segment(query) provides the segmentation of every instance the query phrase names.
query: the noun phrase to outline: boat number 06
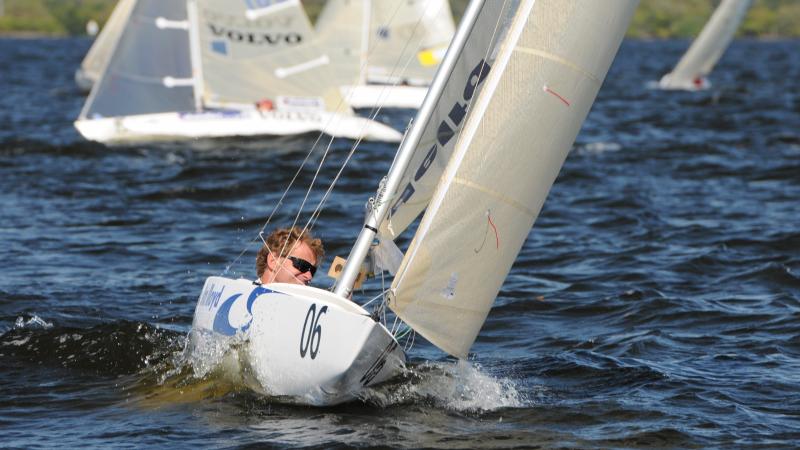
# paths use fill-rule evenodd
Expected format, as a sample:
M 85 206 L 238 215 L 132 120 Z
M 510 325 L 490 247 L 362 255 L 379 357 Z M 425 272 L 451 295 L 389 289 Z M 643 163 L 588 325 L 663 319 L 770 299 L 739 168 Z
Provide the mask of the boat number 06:
M 321 316 L 327 312 L 329 306 L 324 306 L 319 309 L 319 313 L 317 315 L 317 304 L 312 304 L 307 313 L 304 322 L 300 339 L 300 354 L 301 358 L 305 357 L 307 353 L 310 355 L 311 359 L 315 359 L 320 346 L 321 336 L 321 326 L 319 323 Z

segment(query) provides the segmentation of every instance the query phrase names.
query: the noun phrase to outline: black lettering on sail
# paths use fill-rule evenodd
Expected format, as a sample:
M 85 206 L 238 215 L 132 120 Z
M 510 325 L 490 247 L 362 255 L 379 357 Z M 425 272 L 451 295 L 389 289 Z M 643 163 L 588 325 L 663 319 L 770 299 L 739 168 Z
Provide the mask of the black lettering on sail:
M 474 95 L 477 88 L 484 80 L 492 67 L 483 60 L 480 60 L 470 73 L 467 78 L 463 93 L 463 103 L 458 101 L 453 104 L 447 116 L 457 130 L 460 127 L 467 113 L 470 102 Z M 436 134 L 438 145 L 445 146 L 455 136 L 456 130 L 446 120 L 442 120 L 439 125 Z M 434 161 L 438 153 L 437 144 L 435 143 L 428 152 L 415 173 L 413 182 L 417 182 L 425 174 Z M 398 208 L 409 200 L 416 191 L 412 183 L 408 183 L 399 197 L 391 208 L 391 214 L 395 214 Z
M 474 94 L 477 87 L 486 77 L 490 70 L 490 66 L 482 59 L 469 75 L 467 84 L 465 87 L 463 96 L 464 100 L 470 100 Z
M 303 39 L 301 35 L 297 33 L 290 33 L 285 36 L 284 41 L 288 44 L 300 44 Z
M 439 126 L 437 133 L 438 143 L 443 146 L 446 145 L 456 132 L 444 121 L 442 121 Z
M 228 38 L 233 41 L 239 42 L 243 42 L 244 37 L 243 33 L 240 32 L 235 30 L 229 30 L 227 33 Z
M 422 163 L 415 174 L 414 181 L 418 181 L 423 176 L 434 160 L 437 152 L 437 147 L 435 143 L 430 149 Z
M 210 28 L 213 35 L 217 36 L 221 36 L 225 33 L 225 29 L 223 28 L 219 28 L 215 25 L 209 23 L 209 28 Z
M 457 127 L 460 126 L 467 112 L 467 104 L 455 103 L 449 112 L 448 116 L 450 119 Z
M 406 202 L 413 194 L 415 190 L 412 184 L 408 183 L 405 188 L 403 192 L 393 206 L 391 210 L 392 216 L 396 212 L 400 205 Z

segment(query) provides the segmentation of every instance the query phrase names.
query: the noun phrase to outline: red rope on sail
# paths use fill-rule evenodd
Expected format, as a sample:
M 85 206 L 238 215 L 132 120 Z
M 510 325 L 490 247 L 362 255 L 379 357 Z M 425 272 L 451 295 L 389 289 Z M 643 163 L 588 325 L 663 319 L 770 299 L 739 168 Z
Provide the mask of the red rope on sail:
M 548 87 L 547 85 L 544 85 L 543 88 L 544 91 L 549 93 L 555 96 L 563 102 L 566 106 L 570 106 L 570 102 L 562 96 Z
M 496 248 L 499 249 L 499 235 L 496 227 L 491 218 L 490 211 L 487 211 L 487 216 L 488 222 L 494 231 L 496 239 Z

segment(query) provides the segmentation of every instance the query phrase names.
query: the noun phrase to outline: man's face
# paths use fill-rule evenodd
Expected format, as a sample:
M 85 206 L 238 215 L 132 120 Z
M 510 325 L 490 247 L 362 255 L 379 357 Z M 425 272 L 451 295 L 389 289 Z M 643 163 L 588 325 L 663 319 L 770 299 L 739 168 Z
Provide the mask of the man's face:
M 296 263 L 291 260 L 290 257 L 298 258 L 306 261 L 316 266 L 317 262 L 314 253 L 306 243 L 300 242 L 295 247 L 289 254 L 288 257 L 277 260 L 274 277 L 274 280 L 261 280 L 265 282 L 276 282 L 298 284 L 303 284 L 307 285 L 311 280 L 313 276 L 309 270 L 301 272 L 301 270 L 295 267 Z

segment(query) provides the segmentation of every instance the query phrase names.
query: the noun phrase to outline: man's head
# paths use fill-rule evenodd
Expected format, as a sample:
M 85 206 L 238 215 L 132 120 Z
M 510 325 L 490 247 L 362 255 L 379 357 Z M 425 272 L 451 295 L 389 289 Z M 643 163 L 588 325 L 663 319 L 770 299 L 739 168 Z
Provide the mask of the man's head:
M 278 282 L 300 284 L 308 284 L 311 280 L 316 269 L 324 255 L 324 251 L 321 240 L 313 238 L 308 230 L 301 234 L 302 230 L 296 227 L 276 229 L 266 239 L 266 244 L 259 250 L 256 261 L 256 271 L 259 278 L 262 283 Z

